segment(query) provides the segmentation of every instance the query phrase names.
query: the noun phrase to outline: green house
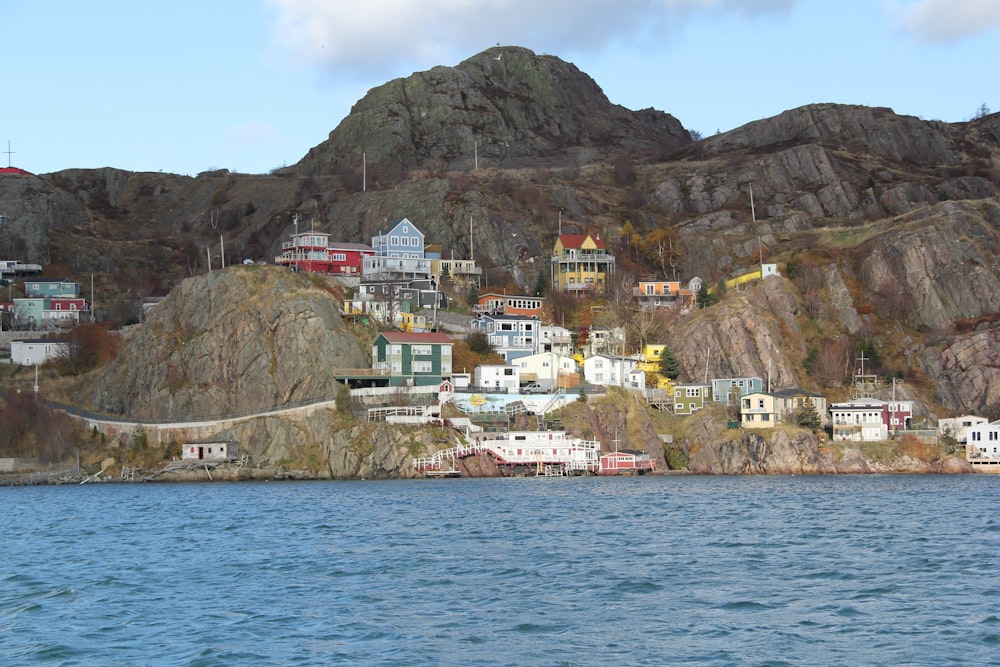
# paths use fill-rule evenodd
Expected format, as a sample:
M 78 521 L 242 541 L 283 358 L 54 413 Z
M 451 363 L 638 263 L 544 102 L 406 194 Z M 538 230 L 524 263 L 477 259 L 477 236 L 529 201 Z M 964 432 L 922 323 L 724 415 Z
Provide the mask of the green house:
M 712 399 L 712 388 L 710 384 L 676 384 L 673 389 L 674 393 L 674 413 L 678 415 L 689 415 L 704 408 Z
M 422 386 L 435 385 L 452 376 L 452 341 L 447 334 L 432 332 L 409 332 L 387 331 L 379 333 L 372 344 L 372 366 L 374 370 L 388 371 L 391 386 Z

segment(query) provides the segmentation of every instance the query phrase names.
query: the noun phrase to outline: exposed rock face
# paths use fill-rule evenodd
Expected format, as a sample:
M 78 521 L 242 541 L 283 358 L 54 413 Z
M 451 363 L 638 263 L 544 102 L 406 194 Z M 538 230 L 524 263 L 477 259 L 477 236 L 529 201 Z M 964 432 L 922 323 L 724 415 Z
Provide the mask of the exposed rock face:
M 999 238 L 996 222 L 1000 217 L 1000 209 L 996 201 L 984 201 L 977 204 L 965 202 L 948 202 L 922 209 L 901 219 L 895 226 L 862 250 L 866 255 L 861 263 L 861 276 L 873 299 L 896 304 L 896 312 L 885 314 L 909 321 L 911 325 L 942 329 L 962 318 L 975 318 L 997 312 L 1000 307 L 1000 269 L 995 252 Z
M 971 467 L 964 459 L 950 457 L 935 461 L 927 461 L 904 454 L 900 454 L 887 461 L 869 461 L 857 447 L 827 447 L 813 434 L 802 431 L 789 432 L 780 429 L 773 431 L 751 431 L 697 445 L 687 460 L 690 472 L 708 474 L 859 474 L 896 472 L 901 473 L 972 473 Z
M 431 428 L 417 429 L 403 429 L 383 423 L 370 426 L 361 425 L 334 409 L 321 409 L 304 416 L 290 415 L 254 420 L 220 433 L 220 437 L 240 443 L 254 465 L 272 468 L 283 467 L 292 470 L 303 470 L 319 478 L 342 479 L 394 479 L 422 476 L 412 468 L 412 457 L 421 455 L 428 456 L 436 450 L 457 444 L 457 435 L 452 431 Z
M 595 82 L 572 65 L 552 56 L 539 56 L 524 48 L 497 46 L 452 67 L 437 67 L 372 89 L 331 134 L 329 140 L 312 149 L 294 169 L 301 174 L 332 174 L 345 165 L 359 165 L 364 151 L 371 164 L 397 164 L 406 168 L 473 167 L 477 156 L 482 166 L 525 166 L 546 159 L 552 166 L 592 150 L 604 153 L 668 151 L 690 142 L 689 134 L 675 118 L 653 109 L 636 112 L 611 104 Z
M 801 361 L 806 353 L 795 316 L 798 306 L 789 283 L 779 277 L 771 277 L 738 294 L 729 294 L 723 302 L 712 308 L 678 320 L 670 328 L 673 354 L 682 360 L 683 379 L 702 382 L 706 373 L 711 378 L 752 377 L 770 378 L 774 388 L 797 386 Z
M 231 414 L 271 408 L 294 402 L 334 398 L 337 385 L 330 370 L 336 368 L 369 368 L 369 362 L 359 342 L 347 333 L 331 296 L 310 279 L 277 267 L 237 266 L 185 281 L 125 340 L 117 358 L 106 368 L 93 389 L 92 403 L 101 410 L 139 418 L 176 420 Z
M 1000 348 L 1000 322 L 984 323 L 981 330 L 951 337 L 938 347 L 927 347 L 917 352 L 913 360 L 927 376 L 935 379 L 936 395 L 935 400 L 945 407 L 956 412 L 978 414 L 996 410 L 1000 405 L 1000 366 L 996 356 Z
M 753 122 L 735 130 L 705 140 L 704 150 L 710 154 L 795 144 L 815 144 L 854 148 L 859 146 L 891 160 L 929 165 L 956 164 L 958 158 L 942 123 L 926 122 L 914 117 L 896 115 L 891 109 L 829 104 L 815 104 L 784 112 L 775 117 Z

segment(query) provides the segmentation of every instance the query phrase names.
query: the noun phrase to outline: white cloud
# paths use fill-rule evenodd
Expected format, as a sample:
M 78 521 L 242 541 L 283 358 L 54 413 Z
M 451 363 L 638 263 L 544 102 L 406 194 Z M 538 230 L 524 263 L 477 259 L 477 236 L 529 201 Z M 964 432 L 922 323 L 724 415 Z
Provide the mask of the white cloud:
M 789 9 L 797 0 L 422 0 L 378 0 L 358 1 L 345 9 L 344 3 L 325 0 L 266 0 L 274 15 L 273 34 L 276 43 L 299 63 L 324 66 L 338 77 L 402 75 L 437 64 L 450 64 L 496 44 L 524 46 L 541 53 L 573 53 L 599 51 L 613 43 L 649 39 L 666 34 L 697 13 L 716 12 L 744 16 Z
M 1000 3 L 995 0 L 920 0 L 897 11 L 905 28 L 915 36 L 923 41 L 931 43 L 953 42 L 982 33 L 1000 29 Z

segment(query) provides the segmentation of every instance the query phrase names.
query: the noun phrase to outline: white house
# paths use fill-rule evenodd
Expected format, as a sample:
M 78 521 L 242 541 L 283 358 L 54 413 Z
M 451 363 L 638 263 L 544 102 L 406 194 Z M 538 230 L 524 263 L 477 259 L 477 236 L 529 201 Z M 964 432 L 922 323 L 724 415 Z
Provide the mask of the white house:
M 538 334 L 535 352 L 550 352 L 565 356 L 572 356 L 573 352 L 572 334 L 569 330 L 563 327 L 555 325 L 540 325 Z
M 575 375 L 578 371 L 578 363 L 570 356 L 566 356 L 550 352 L 541 352 L 536 354 L 518 358 L 511 364 L 519 369 L 521 378 L 527 381 L 536 381 L 542 388 L 551 389 L 561 386 L 568 386 L 568 382 L 560 383 L 560 376 L 565 377 Z
M 966 459 L 974 465 L 1000 465 L 1000 420 L 989 423 L 984 423 L 969 427 L 967 434 Z
M 625 339 L 625 331 L 622 327 L 608 328 L 591 328 L 588 333 L 586 340 L 581 346 L 581 353 L 586 357 L 601 354 L 613 354 L 617 352 L 621 352 Z
M 877 399 L 867 397 L 830 405 L 833 439 L 839 441 L 883 441 L 888 439 L 890 432 L 908 429 L 913 409 L 913 401 L 903 401 L 887 402 Z
M 182 447 L 182 460 L 213 461 L 222 461 L 233 460 L 238 457 L 238 449 L 235 443 L 222 441 L 220 442 L 202 442 L 184 443 Z
M 21 365 L 39 365 L 56 358 L 67 353 L 69 349 L 68 342 L 51 339 L 31 339 L 29 340 L 16 340 L 11 342 L 11 363 Z
M 953 437 L 958 444 L 968 444 L 967 436 L 969 428 L 988 423 L 988 418 L 969 415 L 964 415 L 959 417 L 940 419 L 938 422 L 938 430 L 941 435 Z
M 502 365 L 482 364 L 475 368 L 474 376 L 475 386 L 483 390 L 504 393 L 518 393 L 520 385 L 520 369 L 514 366 Z
M 633 358 L 599 354 L 584 359 L 584 377 L 586 382 L 593 385 L 616 386 L 629 387 L 631 382 L 637 379 L 628 377 L 636 370 L 639 361 Z

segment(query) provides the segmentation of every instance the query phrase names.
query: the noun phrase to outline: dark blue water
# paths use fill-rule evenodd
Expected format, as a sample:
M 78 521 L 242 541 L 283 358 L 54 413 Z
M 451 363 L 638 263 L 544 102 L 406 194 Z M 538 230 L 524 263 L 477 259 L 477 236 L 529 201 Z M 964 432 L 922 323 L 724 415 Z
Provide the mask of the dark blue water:
M 0 488 L 0 665 L 228 665 L 293 664 L 491 665 L 974 665 L 1000 662 L 1000 512 L 1000 477 L 1000 476 L 676 477 L 229 484 L 124 485 Z

